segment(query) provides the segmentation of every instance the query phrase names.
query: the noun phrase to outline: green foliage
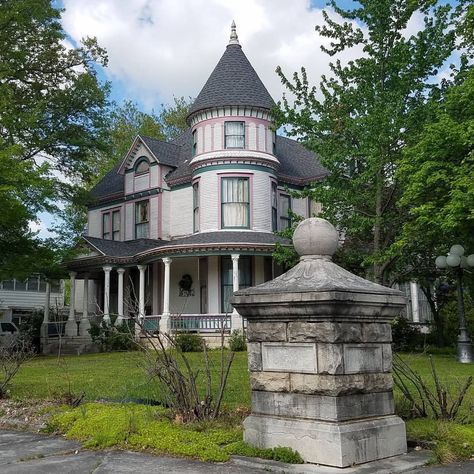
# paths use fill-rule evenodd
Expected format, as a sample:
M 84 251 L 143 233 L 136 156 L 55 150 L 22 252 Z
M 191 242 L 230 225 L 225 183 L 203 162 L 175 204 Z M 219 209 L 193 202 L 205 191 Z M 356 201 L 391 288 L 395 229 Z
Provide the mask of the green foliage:
M 229 347 L 231 351 L 237 352 L 246 351 L 247 347 L 245 335 L 241 330 L 233 330 L 229 339 Z
M 168 411 L 160 407 L 152 407 L 130 404 L 108 404 L 90 403 L 76 409 L 67 411 L 53 417 L 49 424 L 48 431 L 58 431 L 65 434 L 67 438 L 80 440 L 86 448 L 103 448 L 114 447 L 141 451 L 148 450 L 158 454 L 193 457 L 203 461 L 222 462 L 229 460 L 229 456 L 224 447 L 241 439 L 242 435 L 241 427 L 235 426 L 228 426 L 212 427 L 207 430 L 202 430 L 202 425 L 186 424 L 174 424 L 170 418 Z
M 174 339 L 176 347 L 182 352 L 203 352 L 205 342 L 199 334 L 195 333 L 178 332 Z
M 443 308 L 441 312 L 441 316 L 444 322 L 444 336 L 446 344 L 452 346 L 456 344 L 459 331 L 459 320 L 457 302 L 458 301 L 450 300 Z M 469 334 L 474 336 L 474 307 L 472 299 L 469 296 L 465 298 L 465 312 L 466 326 Z
M 270 448 L 264 449 L 253 446 L 243 441 L 238 441 L 229 445 L 225 449 L 229 454 L 250 457 L 257 457 L 265 459 L 278 461 L 287 463 L 298 464 L 305 463 L 299 454 L 299 453 L 290 448 L 282 447 Z
M 346 12 L 331 1 L 332 6 L 343 19 L 339 22 L 334 20 L 323 10 L 324 24 L 315 28 L 324 39 L 322 50 L 337 59 L 331 64 L 331 76 L 323 76 L 319 89 L 311 85 L 304 68 L 290 80 L 278 69 L 281 80 L 295 99 L 293 105 L 285 98 L 281 104 L 279 124 L 290 124 L 289 134 L 300 138 L 307 147 L 318 153 L 329 174 L 322 182 L 316 184 L 305 192 L 323 206 L 321 217 L 325 217 L 345 233 L 345 243 L 341 254 L 350 253 L 351 264 L 363 270 L 372 267 L 370 276 L 379 282 L 387 282 L 395 259 L 387 252 L 397 235 L 404 217 L 396 205 L 403 182 L 395 174 L 401 157 L 402 147 L 421 127 L 426 120 L 427 110 L 426 99 L 433 85 L 429 82 L 452 52 L 454 45 L 454 32 L 448 28 L 450 6 L 439 6 L 437 2 L 400 0 L 394 3 L 383 0 L 369 0 Z M 424 27 L 415 35 L 406 37 L 406 25 L 417 14 L 425 18 Z M 338 56 L 357 46 L 364 53 L 346 64 Z
M 121 325 L 116 326 L 101 319 L 100 323 L 91 322 L 91 327 L 89 330 L 90 335 L 93 342 L 100 344 L 103 350 L 107 352 L 114 351 L 128 351 L 138 348 L 135 341 L 133 329 L 131 330 L 130 326 L 124 321 Z
M 474 424 L 468 424 L 464 425 L 452 422 L 446 422 L 437 420 L 423 419 L 415 419 L 413 420 L 408 420 L 406 424 L 408 439 L 416 441 L 423 445 L 425 441 L 432 442 L 428 447 L 433 450 L 437 463 L 449 463 L 471 459 L 474 454 Z
M 424 345 L 424 336 L 417 327 L 412 324 L 403 316 L 400 316 L 391 321 L 392 331 L 392 337 L 394 350 L 398 352 L 408 351 L 412 352 L 422 350 Z

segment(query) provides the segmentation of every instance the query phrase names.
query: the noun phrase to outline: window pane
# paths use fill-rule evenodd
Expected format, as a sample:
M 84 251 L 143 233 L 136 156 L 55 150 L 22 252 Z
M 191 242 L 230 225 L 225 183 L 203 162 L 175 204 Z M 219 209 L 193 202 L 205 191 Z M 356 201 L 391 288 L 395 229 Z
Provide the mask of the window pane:
M 225 148 L 244 148 L 245 144 L 245 122 L 225 122 Z
M 149 164 L 147 160 L 146 159 L 142 159 L 142 160 L 138 162 L 135 171 L 137 173 L 141 173 L 148 172 L 149 170 Z
M 288 217 L 289 215 L 288 210 L 289 212 L 290 206 L 290 197 L 288 196 L 281 195 L 280 198 L 280 213 L 281 217 Z
M 137 225 L 139 223 L 148 222 L 148 201 L 142 201 L 137 203 L 136 204 L 136 221 Z
M 148 223 L 144 223 L 140 224 L 137 224 L 136 227 L 136 238 L 148 238 Z
M 3 290 L 14 290 L 14 280 L 5 280 L 7 281 L 3 281 L 2 284 Z
M 38 291 L 38 278 L 36 277 L 32 277 L 28 279 L 28 291 Z
M 104 213 L 102 216 L 102 229 L 103 237 L 104 239 L 109 238 L 110 238 L 110 213 Z
M 249 178 L 222 178 L 222 193 L 221 197 L 222 207 L 222 227 L 249 227 L 249 210 L 250 206 L 249 199 Z
M 39 291 L 42 292 L 46 292 L 46 281 L 44 279 L 40 279 L 39 284 Z
M 16 280 L 15 289 L 17 291 L 26 291 L 27 280 L 23 281 Z
M 54 293 L 60 293 L 60 281 L 56 280 L 52 280 L 51 283 L 51 292 Z

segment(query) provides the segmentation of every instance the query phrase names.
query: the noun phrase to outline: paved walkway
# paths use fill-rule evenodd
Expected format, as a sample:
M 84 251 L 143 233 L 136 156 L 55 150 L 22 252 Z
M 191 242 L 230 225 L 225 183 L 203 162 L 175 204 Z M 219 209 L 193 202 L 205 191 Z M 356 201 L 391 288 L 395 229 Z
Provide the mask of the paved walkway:
M 233 460 L 224 464 L 204 463 L 188 459 L 157 456 L 123 451 L 94 451 L 82 450 L 78 442 L 65 440 L 61 437 L 40 435 L 31 433 L 0 430 L 0 474 L 21 474 L 25 473 L 44 474 L 105 474 L 146 473 L 189 474 L 193 473 L 210 474 L 261 474 L 271 472 L 284 473 L 340 473 L 357 472 L 361 474 L 378 473 L 407 472 L 407 468 L 400 470 L 404 461 L 408 465 L 410 459 L 396 461 L 394 459 L 343 470 L 331 468 L 306 465 L 285 465 L 280 463 L 259 461 L 245 458 Z M 440 467 L 425 468 L 409 472 L 421 474 L 461 474 L 474 473 L 474 462 Z M 407 458 L 419 456 L 415 453 L 410 453 Z

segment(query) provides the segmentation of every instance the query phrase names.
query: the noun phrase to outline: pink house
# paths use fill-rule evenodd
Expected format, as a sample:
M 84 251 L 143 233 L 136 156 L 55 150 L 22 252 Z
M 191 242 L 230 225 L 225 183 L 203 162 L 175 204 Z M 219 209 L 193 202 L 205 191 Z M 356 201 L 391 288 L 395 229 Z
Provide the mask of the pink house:
M 291 225 L 288 209 L 306 218 L 317 211 L 317 204 L 307 199 L 292 199 L 286 189 L 299 189 L 325 176 L 326 172 L 315 156 L 296 141 L 277 135 L 272 127 L 272 109 L 275 103 L 242 50 L 233 24 L 229 44 L 192 106 L 188 118 L 189 129 L 174 141 L 164 142 L 147 136 L 137 136 L 125 157 L 92 190 L 96 202 L 89 208 L 87 234 L 84 238 L 84 254 L 68 264 L 73 292 L 70 320 L 66 326 L 66 334 L 77 335 L 77 319 L 80 334 L 86 334 L 89 315 L 99 310 L 107 318 L 115 314 L 121 320 L 133 312 L 165 331 L 183 326 L 191 330 L 212 331 L 224 324 L 229 328 L 242 328 L 242 320 L 228 303 L 230 295 L 239 288 L 261 283 L 274 277 L 278 272 L 271 255 L 279 238 L 273 232 Z

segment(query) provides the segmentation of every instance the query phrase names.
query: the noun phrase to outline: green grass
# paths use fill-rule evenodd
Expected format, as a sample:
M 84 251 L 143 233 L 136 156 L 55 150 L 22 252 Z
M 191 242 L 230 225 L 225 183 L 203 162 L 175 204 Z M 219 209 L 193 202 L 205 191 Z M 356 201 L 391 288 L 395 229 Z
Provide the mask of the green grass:
M 11 394 L 12 398 L 53 398 L 68 392 L 70 387 L 71 391 L 76 394 L 85 393 L 86 400 L 91 401 L 102 399 L 121 401 L 133 399 L 159 399 L 159 392 L 155 383 L 150 383 L 143 368 L 143 358 L 140 352 L 118 352 L 114 353 L 95 354 L 76 356 L 65 356 L 59 364 L 57 357 L 37 357 L 23 366 L 12 383 Z M 247 356 L 246 352 L 236 353 L 229 377 L 228 387 L 224 399 L 224 403 L 230 408 L 250 405 L 250 388 L 247 367 Z M 216 351 L 210 351 L 210 365 L 216 387 L 219 376 L 219 363 L 220 353 Z M 203 353 L 188 353 L 187 356 L 195 368 L 200 367 L 202 375 L 204 372 Z

